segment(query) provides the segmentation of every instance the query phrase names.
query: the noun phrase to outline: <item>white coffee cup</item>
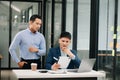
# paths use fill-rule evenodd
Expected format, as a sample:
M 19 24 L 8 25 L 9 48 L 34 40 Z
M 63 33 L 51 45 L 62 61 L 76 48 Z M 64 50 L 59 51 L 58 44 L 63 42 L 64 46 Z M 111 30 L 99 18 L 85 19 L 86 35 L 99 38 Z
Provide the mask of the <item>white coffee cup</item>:
M 31 63 L 31 70 L 33 71 L 37 70 L 37 63 Z

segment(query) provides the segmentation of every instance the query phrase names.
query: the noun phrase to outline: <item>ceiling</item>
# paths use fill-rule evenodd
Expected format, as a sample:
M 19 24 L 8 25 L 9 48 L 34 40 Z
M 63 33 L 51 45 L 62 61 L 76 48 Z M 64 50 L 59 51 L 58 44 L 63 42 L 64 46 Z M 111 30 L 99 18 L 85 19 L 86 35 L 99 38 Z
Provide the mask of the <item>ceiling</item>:
M 28 7 L 32 6 L 33 3 L 29 2 L 12 2 L 11 6 L 13 10 L 17 11 L 18 12 L 22 12 L 20 11 L 28 8 Z M 0 13 L 3 12 L 7 12 L 5 11 L 9 9 L 9 8 L 10 3 L 7 1 L 0 1 L 0 10 L 3 10 L 1 11 L 0 12 Z M 7 7 L 8 7 L 8 8 L 7 8 Z

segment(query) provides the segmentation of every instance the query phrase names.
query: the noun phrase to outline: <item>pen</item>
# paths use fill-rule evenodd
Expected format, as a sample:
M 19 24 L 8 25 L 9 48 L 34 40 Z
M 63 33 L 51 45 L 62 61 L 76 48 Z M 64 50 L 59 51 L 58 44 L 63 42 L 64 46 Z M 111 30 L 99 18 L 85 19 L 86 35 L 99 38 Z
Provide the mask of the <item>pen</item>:
M 56 64 L 58 62 L 58 58 L 54 57 L 52 58 L 56 60 Z

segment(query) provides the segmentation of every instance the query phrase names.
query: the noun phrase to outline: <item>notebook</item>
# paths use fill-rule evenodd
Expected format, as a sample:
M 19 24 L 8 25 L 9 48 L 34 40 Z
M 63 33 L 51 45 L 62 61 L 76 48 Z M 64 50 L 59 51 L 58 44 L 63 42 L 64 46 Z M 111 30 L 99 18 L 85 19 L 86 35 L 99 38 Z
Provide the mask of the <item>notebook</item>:
M 71 60 L 69 57 L 64 56 L 60 56 L 58 62 L 59 65 L 60 63 L 60 68 L 62 69 L 66 69 L 69 64 Z
M 68 72 L 89 72 L 94 69 L 93 68 L 93 67 L 95 63 L 95 61 L 96 59 L 91 58 L 93 59 L 83 59 L 82 58 L 81 63 L 78 69 L 69 69 Z

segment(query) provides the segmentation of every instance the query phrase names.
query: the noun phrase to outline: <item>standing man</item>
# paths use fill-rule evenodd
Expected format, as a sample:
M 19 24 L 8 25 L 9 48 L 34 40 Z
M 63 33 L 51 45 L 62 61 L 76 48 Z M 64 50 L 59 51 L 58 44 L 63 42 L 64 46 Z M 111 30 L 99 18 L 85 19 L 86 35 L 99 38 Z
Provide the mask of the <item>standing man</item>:
M 9 53 L 10 51 L 11 57 L 12 57 L 15 62 L 16 60 L 16 62 L 20 68 L 26 69 L 30 69 L 31 67 L 31 65 L 29 64 L 33 63 L 37 63 L 38 66 L 37 66 L 39 70 L 41 67 L 40 56 L 45 55 L 46 51 L 46 44 L 45 39 L 43 35 L 44 34 L 39 33 L 38 31 L 40 28 L 42 24 L 42 21 L 40 16 L 38 15 L 32 15 L 30 19 L 28 28 L 17 33 L 12 42 L 9 48 Z M 18 57 L 16 51 L 17 47 L 19 47 L 20 59 Z

